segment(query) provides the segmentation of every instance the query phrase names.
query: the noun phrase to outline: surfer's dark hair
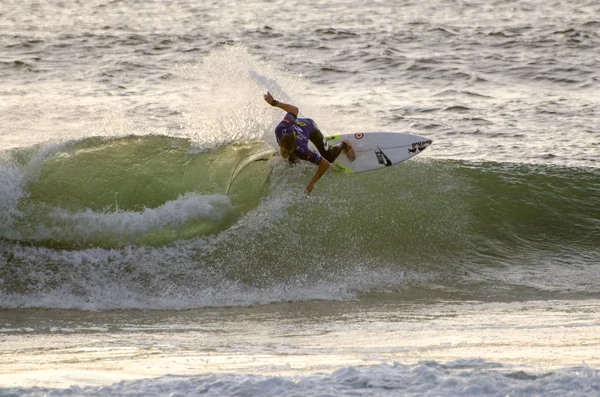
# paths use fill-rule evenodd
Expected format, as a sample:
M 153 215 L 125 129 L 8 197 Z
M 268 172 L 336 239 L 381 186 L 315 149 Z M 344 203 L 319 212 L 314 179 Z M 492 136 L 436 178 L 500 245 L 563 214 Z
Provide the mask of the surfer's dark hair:
M 287 134 L 283 135 L 280 141 L 280 145 L 289 151 L 294 151 L 296 147 L 296 139 L 294 133 L 289 133 L 291 134 Z
M 298 158 L 295 156 L 294 151 L 296 148 L 296 139 L 295 134 L 292 133 L 288 134 L 284 134 L 280 140 L 280 146 L 287 150 L 285 151 L 289 151 L 291 152 L 289 158 L 288 156 L 288 161 L 290 164 L 294 164 L 298 162 Z

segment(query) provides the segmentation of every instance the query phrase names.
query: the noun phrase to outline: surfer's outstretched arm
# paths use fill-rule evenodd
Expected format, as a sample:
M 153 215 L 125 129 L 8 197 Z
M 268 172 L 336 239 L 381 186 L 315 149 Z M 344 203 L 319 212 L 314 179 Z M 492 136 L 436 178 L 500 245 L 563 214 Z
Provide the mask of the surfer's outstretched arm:
M 330 164 L 327 160 L 323 158 L 319 164 L 318 169 L 309 183 L 306 187 L 306 191 L 309 195 L 311 193 L 314 187 L 314 185 L 324 174 L 329 168 Z
M 280 108 L 285 111 L 294 114 L 297 118 L 299 111 L 299 110 L 296 106 L 289 104 L 283 103 L 276 100 L 275 100 L 269 92 L 267 92 L 264 96 L 265 101 L 271 105 L 272 106 Z

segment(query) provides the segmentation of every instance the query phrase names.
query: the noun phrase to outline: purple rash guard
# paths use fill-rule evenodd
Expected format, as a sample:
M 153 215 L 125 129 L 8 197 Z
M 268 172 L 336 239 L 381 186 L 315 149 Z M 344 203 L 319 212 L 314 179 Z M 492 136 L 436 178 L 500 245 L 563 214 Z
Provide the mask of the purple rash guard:
M 287 113 L 282 121 L 276 126 L 275 133 L 278 144 L 283 136 L 284 135 L 292 133 L 296 136 L 296 148 L 293 153 L 300 159 L 312 162 L 317 165 L 321 164 L 322 157 L 321 155 L 310 150 L 308 146 L 310 134 L 315 130 L 315 125 L 311 119 L 298 118 L 292 113 Z

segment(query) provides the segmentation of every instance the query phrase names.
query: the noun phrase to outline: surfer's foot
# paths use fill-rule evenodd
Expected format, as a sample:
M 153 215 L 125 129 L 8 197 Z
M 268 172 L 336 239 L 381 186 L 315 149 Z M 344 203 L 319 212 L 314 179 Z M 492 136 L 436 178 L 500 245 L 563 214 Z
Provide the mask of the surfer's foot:
M 343 140 L 344 146 L 343 148 L 344 152 L 350 161 L 354 161 L 356 157 L 355 151 L 354 150 L 352 146 L 349 142 L 350 141 L 345 140 L 344 142 Z

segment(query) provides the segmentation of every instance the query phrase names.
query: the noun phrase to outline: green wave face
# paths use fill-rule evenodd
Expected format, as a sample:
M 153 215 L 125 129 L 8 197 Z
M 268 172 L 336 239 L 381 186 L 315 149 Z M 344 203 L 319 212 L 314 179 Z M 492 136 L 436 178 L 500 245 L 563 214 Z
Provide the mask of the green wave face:
M 345 258 L 350 251 L 371 261 L 396 263 L 399 256 L 411 262 L 444 263 L 450 255 L 469 262 L 514 260 L 516 254 L 525 260 L 535 252 L 561 250 L 565 252 L 595 252 L 599 235 L 599 209 L 592 197 L 598 197 L 600 180 L 597 170 L 488 163 L 478 164 L 448 161 L 412 161 L 374 173 L 348 175 L 331 171 L 318 183 L 316 192 L 308 199 L 301 193 L 315 169 L 306 163 L 292 168 L 281 161 L 270 162 L 272 148 L 262 143 L 225 146 L 212 151 L 197 152 L 188 140 L 159 136 L 110 139 L 93 138 L 48 149 L 14 153 L 13 161 L 22 171 L 23 193 L 13 211 L 17 214 L 0 226 L 2 238 L 66 248 L 123 246 L 131 244 L 160 245 L 201 236 L 216 235 L 229 228 L 262 203 L 264 208 L 222 238 L 223 258 L 235 251 L 248 262 L 253 261 L 244 252 L 258 252 L 256 261 L 262 263 L 270 255 L 276 263 L 289 256 L 272 247 L 289 246 L 294 253 L 309 245 L 312 253 L 327 257 L 329 251 L 341 250 L 336 258 Z M 265 244 L 254 240 L 257 226 Z M 253 246 L 238 250 L 231 246 L 242 247 L 240 239 Z M 291 242 L 284 239 L 290 233 L 297 237 Z M 218 247 L 211 255 L 220 256 Z
M 23 163 L 26 174 L 24 186 L 25 194 L 18 206 L 21 215 L 12 230 L 4 230 L 7 238 L 67 247 L 100 246 L 106 247 L 133 244 L 165 244 L 175 240 L 216 233 L 228 227 L 244 213 L 255 207 L 264 193 L 270 168 L 266 162 L 252 161 L 244 167 L 238 166 L 268 148 L 263 144 L 232 145 L 208 152 L 197 152 L 188 140 L 161 136 L 132 137 L 116 139 L 93 138 L 67 144 L 40 157 L 39 152 L 31 151 L 14 156 Z

